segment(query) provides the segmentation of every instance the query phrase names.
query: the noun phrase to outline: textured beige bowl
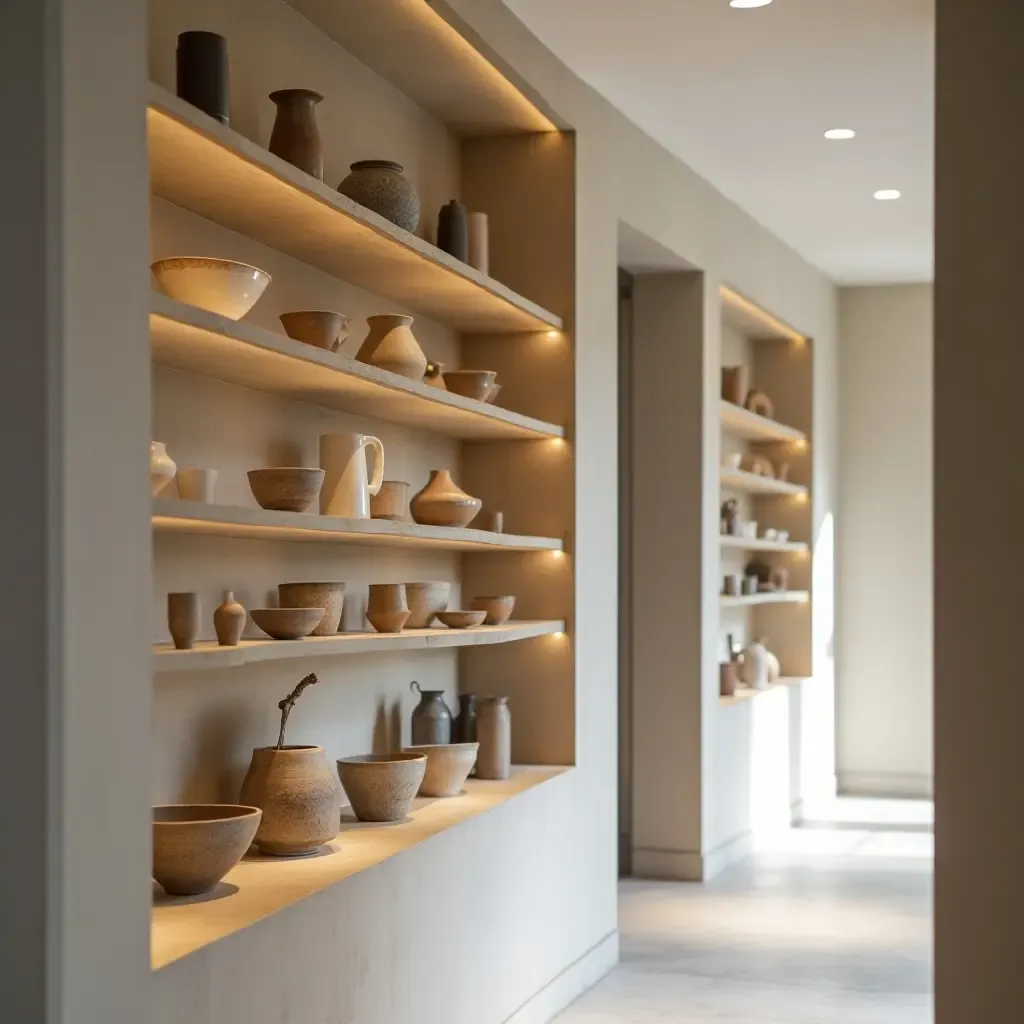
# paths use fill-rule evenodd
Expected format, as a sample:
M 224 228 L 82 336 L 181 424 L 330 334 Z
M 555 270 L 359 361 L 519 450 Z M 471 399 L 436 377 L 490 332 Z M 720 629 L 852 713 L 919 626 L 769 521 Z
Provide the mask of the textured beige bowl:
M 443 378 L 448 391 L 477 401 L 485 401 L 491 393 L 495 383 L 496 371 L 472 370 L 461 370 L 459 371 L 448 371 L 443 374 Z
M 477 742 L 440 745 L 415 745 L 404 748 L 409 753 L 424 753 L 427 758 L 426 768 L 419 792 L 421 796 L 434 797 L 454 797 L 461 793 L 462 787 L 476 762 L 479 746 Z
M 308 310 L 283 313 L 279 318 L 286 333 L 291 338 L 311 346 L 330 351 L 336 351 L 347 338 L 349 322 L 347 317 L 340 313 L 329 311 Z
M 246 264 L 228 260 L 196 257 L 162 259 L 152 264 L 151 268 L 162 290 L 172 299 L 236 320 L 245 315 L 261 296 L 272 279 L 266 272 Z
M 309 636 L 324 617 L 326 609 L 317 607 L 311 608 L 276 608 L 250 609 L 249 613 L 258 627 L 274 639 L 283 640 L 296 640 Z
M 483 624 L 486 616 L 486 611 L 468 610 L 451 610 L 437 613 L 437 618 L 447 627 L 453 629 L 460 629 L 477 627 Z
M 451 584 L 447 581 L 409 582 L 405 584 L 407 600 L 410 616 L 405 625 L 406 629 L 417 629 L 428 628 L 437 614 L 447 608 Z
M 380 822 L 401 820 L 407 816 L 424 776 L 427 760 L 425 754 L 405 753 L 392 753 L 349 757 L 338 760 L 339 777 L 351 804 L 352 809 L 359 820 Z
M 324 481 L 325 471 L 318 468 L 283 467 L 252 470 L 247 474 L 251 491 L 262 508 L 269 510 L 304 512 L 317 500 Z
M 279 604 L 281 608 L 311 608 L 318 607 L 324 609 L 324 616 L 311 634 L 317 636 L 336 635 L 339 631 L 344 608 L 345 584 L 338 582 L 297 582 L 278 584 Z
M 489 596 L 477 597 L 472 601 L 474 609 L 485 612 L 486 617 L 484 621 L 487 625 L 502 625 L 511 617 L 515 604 L 515 596 L 508 595 L 506 596 Z
M 153 825 L 152 876 L 170 895 L 194 895 L 211 891 L 238 862 L 249 848 L 261 820 L 262 810 L 253 806 L 181 804 L 152 807 Z

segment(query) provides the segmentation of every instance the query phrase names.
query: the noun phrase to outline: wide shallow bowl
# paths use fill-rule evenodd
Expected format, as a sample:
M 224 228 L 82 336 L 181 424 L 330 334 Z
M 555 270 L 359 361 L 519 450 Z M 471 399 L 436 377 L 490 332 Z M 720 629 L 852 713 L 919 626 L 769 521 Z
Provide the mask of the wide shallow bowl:
M 345 593 L 345 584 L 340 582 L 297 582 L 278 584 L 279 604 L 282 609 L 293 608 L 299 609 L 314 608 L 321 608 L 325 611 L 322 619 L 313 631 L 311 635 L 322 636 L 335 635 L 339 631 L 343 612 Z
M 486 611 L 470 610 L 452 610 L 437 613 L 437 618 L 448 628 L 457 629 L 472 628 L 482 625 L 486 617 Z
M 179 804 L 155 806 L 152 811 L 152 876 L 170 895 L 195 895 L 211 891 L 243 856 L 251 844 L 261 820 L 262 812 L 258 807 L 238 805 Z
M 331 311 L 307 310 L 282 313 L 279 318 L 286 333 L 290 338 L 318 348 L 330 351 L 336 351 L 347 337 L 349 321 L 345 315 Z
M 271 276 L 264 271 L 244 263 L 221 259 L 197 257 L 181 257 L 161 260 L 152 264 L 151 268 L 162 290 L 172 299 L 236 320 L 245 315 L 261 296 L 271 280 Z
M 376 822 L 399 821 L 406 817 L 423 780 L 428 758 L 423 753 L 403 753 L 351 756 L 337 761 L 339 776 L 354 813 L 359 820 Z
M 476 762 L 479 746 L 477 742 L 437 745 L 415 745 L 404 748 L 408 753 L 424 753 L 427 759 L 426 768 L 419 792 L 421 796 L 434 797 L 454 797 L 461 793 L 462 787 Z
M 251 491 L 261 507 L 268 510 L 304 512 L 317 500 L 324 481 L 325 470 L 317 468 L 293 467 L 280 467 L 252 470 L 247 474 Z
M 274 608 L 250 609 L 249 613 L 258 627 L 274 639 L 283 640 L 296 640 L 309 636 L 325 616 L 325 609 L 317 607 L 308 608 Z
M 406 629 L 420 629 L 429 627 L 437 614 L 447 608 L 450 590 L 450 583 L 446 581 L 431 581 L 427 582 L 414 582 L 405 584 L 408 607 L 411 615 L 405 625 Z
M 473 600 L 474 609 L 485 612 L 485 625 L 500 625 L 504 623 L 511 617 L 515 604 L 515 597 L 510 595 L 504 596 L 488 596 L 478 597 Z
M 443 374 L 443 378 L 448 391 L 478 401 L 485 401 L 491 393 L 495 383 L 496 371 L 470 370 L 448 371 Z

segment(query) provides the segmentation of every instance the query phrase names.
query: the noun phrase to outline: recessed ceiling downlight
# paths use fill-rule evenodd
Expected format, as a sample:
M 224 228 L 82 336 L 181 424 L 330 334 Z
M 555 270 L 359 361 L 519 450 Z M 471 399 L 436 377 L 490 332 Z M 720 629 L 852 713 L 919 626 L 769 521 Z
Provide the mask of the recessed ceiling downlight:
M 900 199 L 902 194 L 899 190 L 893 189 L 882 189 L 873 193 L 875 199 L 881 201 L 888 201 Z
M 824 138 L 831 140 L 848 140 L 855 137 L 856 133 L 853 129 L 845 128 L 835 128 L 824 131 Z
M 751 8 L 756 8 L 766 6 L 772 2 L 772 0 L 730 0 L 730 6 L 734 8 L 746 9 Z

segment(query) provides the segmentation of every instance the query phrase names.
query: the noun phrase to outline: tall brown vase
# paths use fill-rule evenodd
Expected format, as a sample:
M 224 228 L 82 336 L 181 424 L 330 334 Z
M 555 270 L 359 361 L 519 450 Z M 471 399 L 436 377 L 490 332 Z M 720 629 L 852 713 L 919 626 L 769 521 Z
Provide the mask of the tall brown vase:
M 323 181 L 323 149 L 315 114 L 315 105 L 324 99 L 322 95 L 312 90 L 300 89 L 286 89 L 273 92 L 269 97 L 278 107 L 269 145 L 270 151 L 319 180 Z

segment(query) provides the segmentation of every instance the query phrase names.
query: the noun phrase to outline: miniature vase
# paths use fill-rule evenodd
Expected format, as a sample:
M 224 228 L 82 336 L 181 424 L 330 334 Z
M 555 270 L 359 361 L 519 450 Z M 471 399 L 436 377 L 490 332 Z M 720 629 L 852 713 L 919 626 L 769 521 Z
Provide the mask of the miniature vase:
M 439 213 L 437 235 L 437 246 L 463 263 L 468 262 L 469 237 L 468 216 L 465 206 L 454 199 L 440 209 Z
M 758 690 L 766 688 L 768 684 L 769 661 L 766 648 L 761 642 L 756 641 L 747 646 L 744 651 L 741 669 L 741 678 L 746 685 Z
M 178 96 L 225 125 L 229 124 L 229 70 L 227 44 L 224 37 L 208 31 L 185 31 L 178 36 L 176 54 L 176 90 Z
M 432 470 L 427 485 L 413 497 L 410 503 L 410 510 L 415 521 L 420 524 L 453 527 L 465 527 L 478 513 L 482 504 L 481 500 L 465 493 L 452 480 L 449 471 L 445 470 Z
M 225 593 L 224 601 L 216 609 L 213 617 L 215 630 L 218 642 L 222 646 L 237 646 L 240 641 L 246 620 L 246 612 L 244 607 L 234 599 L 234 593 L 229 591 Z
M 410 685 L 410 689 L 420 697 L 420 702 L 414 710 L 411 719 L 411 742 L 412 746 L 425 745 L 447 744 L 451 743 L 452 715 L 444 700 L 444 690 L 423 690 L 415 680 Z
M 270 152 L 282 158 L 318 180 L 323 180 L 323 148 L 316 120 L 315 106 L 324 99 L 320 93 L 305 89 L 286 89 L 273 92 L 268 96 L 278 107 L 269 145 Z
M 477 738 L 480 745 L 477 763 L 477 777 L 481 779 L 501 780 L 508 778 L 511 770 L 511 719 L 506 697 L 483 697 L 480 702 L 477 719 Z
M 167 452 L 166 446 L 163 442 L 151 441 L 150 450 L 150 471 L 151 495 L 156 496 L 165 488 L 167 484 L 176 474 L 176 465 Z
M 367 317 L 369 333 L 355 356 L 357 360 L 417 381 L 422 380 L 427 369 L 428 362 L 411 329 L 413 317 L 397 314 L 379 314 Z

